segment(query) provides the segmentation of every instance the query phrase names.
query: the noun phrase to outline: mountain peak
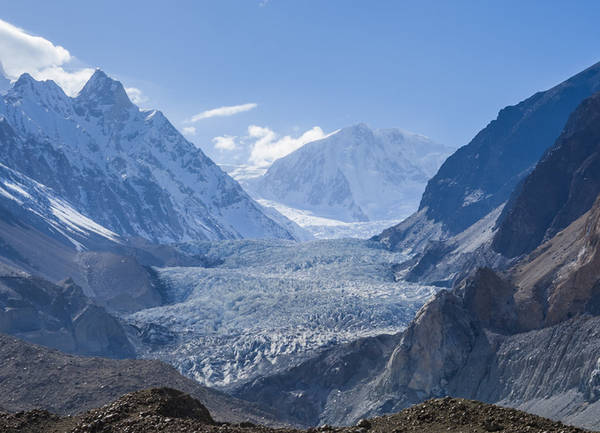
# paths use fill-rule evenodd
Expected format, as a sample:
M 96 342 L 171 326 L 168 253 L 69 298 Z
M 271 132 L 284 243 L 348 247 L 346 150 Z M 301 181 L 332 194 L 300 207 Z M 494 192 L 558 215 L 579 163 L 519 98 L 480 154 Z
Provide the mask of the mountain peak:
M 373 137 L 374 131 L 365 123 L 361 122 L 341 129 L 333 135 L 338 137 L 344 140 L 359 140 L 363 141 L 368 142 L 367 137 Z
M 8 94 L 15 98 L 28 100 L 48 106 L 60 106 L 64 108 L 68 104 L 67 100 L 68 98 L 60 86 L 51 80 L 47 80 L 39 81 L 34 78 L 28 73 L 23 73 L 17 80 L 12 87 L 8 89 Z
M 13 88 L 19 90 L 17 89 L 30 88 L 43 88 L 50 89 L 54 91 L 58 90 L 58 89 L 62 90 L 54 81 L 50 80 L 41 80 L 39 81 L 32 77 L 29 73 L 26 72 L 20 75 L 20 76 L 14 84 Z
M 25 72 L 26 73 L 21 74 L 15 83 L 15 87 L 17 85 L 23 85 L 30 82 L 35 81 L 31 75 L 29 73 Z
M 96 69 L 95 71 L 79 93 L 76 99 L 79 101 L 92 101 L 96 104 L 102 105 L 119 106 L 126 108 L 133 106 L 127 95 L 122 83 L 111 78 L 100 69 Z
M 365 123 L 364 122 L 360 122 L 360 123 L 355 124 L 342 129 L 341 131 L 350 131 L 356 133 L 366 133 L 371 132 L 372 134 L 372 129 Z

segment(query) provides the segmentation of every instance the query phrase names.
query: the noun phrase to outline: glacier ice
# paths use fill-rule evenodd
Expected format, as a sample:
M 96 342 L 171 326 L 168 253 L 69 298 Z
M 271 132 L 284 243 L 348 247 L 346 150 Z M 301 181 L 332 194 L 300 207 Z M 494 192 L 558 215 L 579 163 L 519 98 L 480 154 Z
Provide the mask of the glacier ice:
M 409 323 L 418 308 L 435 292 L 435 288 L 395 280 L 393 266 L 407 259 L 400 253 L 392 253 L 372 242 L 354 239 L 310 241 L 301 244 L 285 241 L 229 241 L 190 243 L 179 246 L 187 252 L 204 257 L 208 267 L 179 267 L 156 269 L 166 289 L 168 305 L 142 310 L 125 318 L 140 329 L 158 324 L 177 337 L 175 341 L 157 346 L 138 343 L 138 350 L 147 358 L 157 357 L 174 365 L 185 374 L 205 384 L 222 388 L 234 386 L 261 375 L 270 374 L 297 363 L 327 347 L 370 335 L 399 332 Z

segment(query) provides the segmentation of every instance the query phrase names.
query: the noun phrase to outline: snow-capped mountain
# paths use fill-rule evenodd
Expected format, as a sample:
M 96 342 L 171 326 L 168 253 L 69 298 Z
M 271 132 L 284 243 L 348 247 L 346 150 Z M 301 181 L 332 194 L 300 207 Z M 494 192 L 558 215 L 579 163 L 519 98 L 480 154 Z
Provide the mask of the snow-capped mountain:
M 373 130 L 364 124 L 358 124 L 338 131 L 323 139 L 308 143 L 294 152 L 274 162 L 264 175 L 241 181 L 255 197 L 304 212 L 314 216 L 348 223 L 384 220 L 398 220 L 404 218 L 416 209 L 428 179 L 433 176 L 446 157 L 451 153 L 451 148 L 435 143 L 426 137 L 394 129 Z
M 141 110 L 130 101 L 121 83 L 110 78 L 98 69 L 75 98 L 68 97 L 53 81 L 37 81 L 27 74 L 22 75 L 0 100 L 0 116 L 4 117 L 19 139 L 18 146 L 8 140 L 0 140 L 0 162 L 50 188 L 84 215 L 109 230 L 125 237 L 141 237 L 156 242 L 166 242 L 207 239 L 264 238 L 294 239 L 293 231 L 266 214 L 261 207 L 248 196 L 239 185 L 177 131 L 159 110 Z

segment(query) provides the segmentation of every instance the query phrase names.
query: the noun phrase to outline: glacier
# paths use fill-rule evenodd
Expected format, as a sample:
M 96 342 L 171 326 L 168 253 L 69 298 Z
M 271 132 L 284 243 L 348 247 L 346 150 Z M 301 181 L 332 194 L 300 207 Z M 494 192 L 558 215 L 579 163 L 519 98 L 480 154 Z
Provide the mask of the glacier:
M 390 252 L 369 241 L 353 239 L 309 241 L 301 244 L 280 240 L 241 240 L 179 244 L 182 251 L 205 258 L 206 267 L 176 267 L 155 269 L 164 287 L 168 305 L 141 310 L 123 318 L 143 335 L 152 334 L 146 341 L 137 338 L 136 349 L 143 357 L 161 359 L 174 365 L 183 373 L 204 384 L 226 390 L 260 376 L 268 375 L 297 364 L 329 347 L 367 336 L 396 333 L 405 328 L 420 307 L 437 289 L 432 286 L 426 286 L 395 280 L 394 267 L 408 258 L 401 253 Z

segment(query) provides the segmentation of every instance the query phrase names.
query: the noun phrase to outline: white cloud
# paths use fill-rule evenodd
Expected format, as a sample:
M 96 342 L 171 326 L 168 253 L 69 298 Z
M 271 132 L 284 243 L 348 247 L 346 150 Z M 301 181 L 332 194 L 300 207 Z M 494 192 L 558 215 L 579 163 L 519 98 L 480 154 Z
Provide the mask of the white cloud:
M 286 136 L 280 137 L 272 130 L 266 127 L 252 125 L 248 127 L 248 135 L 256 140 L 252 146 L 249 161 L 253 164 L 260 166 L 266 166 L 271 164 L 275 160 L 285 156 L 301 147 L 306 143 L 324 138 L 327 136 L 320 127 L 316 126 L 306 131 L 298 137 Z
M 247 134 L 242 136 L 236 136 L 226 135 L 214 137 L 212 141 L 215 149 L 221 151 L 221 157 L 233 158 L 238 163 L 250 164 L 257 167 L 264 168 L 268 167 L 276 160 L 285 156 L 301 147 L 307 143 L 327 137 L 338 131 L 335 131 L 326 135 L 320 127 L 316 126 L 295 137 L 290 135 L 281 136 L 268 127 L 253 125 L 247 127 Z M 296 126 L 293 131 L 300 130 Z
M 134 104 L 139 105 L 143 103 L 148 101 L 148 99 L 143 93 L 140 89 L 133 87 L 127 87 L 129 88 L 125 88 L 125 90 L 130 99 Z M 195 133 L 195 128 L 194 131 Z
M 65 70 L 64 67 L 68 67 L 75 59 L 64 47 L 56 45 L 44 38 L 32 35 L 21 29 L 5 21 L 0 20 L 0 63 L 7 78 L 14 80 L 27 71 L 37 80 L 52 80 L 59 84 L 67 94 L 72 95 L 76 94 L 95 71 L 91 68 L 77 68 L 73 70 Z
M 196 128 L 192 126 L 188 127 L 183 127 L 182 130 L 183 134 L 186 135 L 191 136 L 196 134 Z
M 226 136 L 218 136 L 213 138 L 212 140 L 216 149 L 229 151 L 237 149 L 236 137 L 234 136 L 224 135 Z
M 257 103 L 249 103 L 245 104 L 231 106 L 224 106 L 217 108 L 204 111 L 193 116 L 188 122 L 193 123 L 198 121 L 204 119 L 215 117 L 229 116 L 237 114 L 243 112 L 251 110 L 257 107 Z

